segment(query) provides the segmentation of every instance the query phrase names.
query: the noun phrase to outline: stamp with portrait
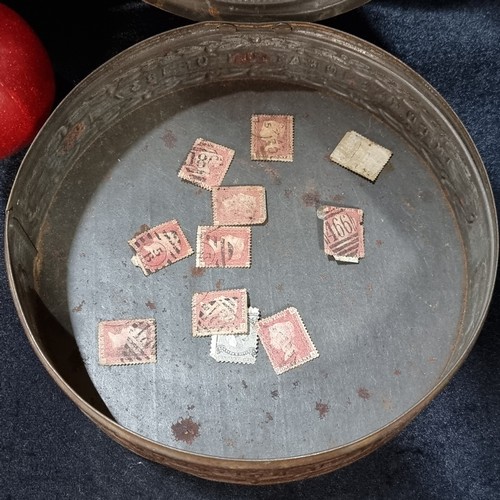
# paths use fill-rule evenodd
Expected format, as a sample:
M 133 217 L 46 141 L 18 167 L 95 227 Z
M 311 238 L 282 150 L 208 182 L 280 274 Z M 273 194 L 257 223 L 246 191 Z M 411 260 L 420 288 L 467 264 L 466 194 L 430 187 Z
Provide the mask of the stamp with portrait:
M 365 257 L 363 215 L 363 210 L 356 208 L 350 208 L 331 206 L 323 206 L 318 209 L 318 217 L 323 220 L 323 230 L 324 250 L 327 255 L 332 256 L 336 261 L 345 262 L 358 263 L 360 258 Z
M 330 155 L 330 159 L 341 166 L 373 182 L 375 181 L 382 170 L 392 156 L 392 152 L 386 148 L 375 143 L 369 139 L 354 131 L 348 131 L 344 136 Z
M 254 114 L 251 118 L 251 160 L 292 162 L 294 153 L 294 119 L 293 115 L 264 114 Z
M 131 259 L 133 264 L 141 269 L 146 276 L 158 271 L 172 264 L 193 254 L 193 250 L 176 219 L 172 219 L 152 228 L 149 228 L 133 237 L 128 243 L 136 253 Z
M 266 220 L 267 216 L 266 199 L 266 189 L 262 186 L 220 186 L 213 188 L 212 193 L 213 220 L 215 225 L 248 225 L 263 224 Z
M 235 289 L 231 290 L 223 290 L 194 293 L 192 301 L 192 333 L 194 337 L 208 336 L 213 335 L 235 335 L 248 333 L 248 295 L 246 289 Z
M 157 347 L 156 334 L 156 323 L 154 319 L 150 318 L 146 319 L 103 320 L 98 324 L 99 365 L 128 365 L 150 363 L 156 363 L 156 351 Z
M 214 358 L 217 362 L 223 362 L 247 364 L 254 364 L 256 360 L 258 345 L 258 341 L 256 324 L 260 317 L 260 312 L 258 308 L 252 307 L 248 307 L 248 316 L 249 330 L 248 334 L 228 335 L 212 335 L 211 341 L 210 356 Z
M 251 228 L 240 226 L 199 226 L 197 233 L 196 260 L 196 266 L 200 268 L 248 268 L 251 264 Z
M 281 374 L 299 366 L 318 357 L 319 354 L 309 335 L 303 322 L 296 308 L 292 307 L 288 307 L 282 311 L 257 322 L 257 331 L 261 342 L 270 360 L 272 366 L 276 374 Z
M 197 138 L 179 171 L 178 176 L 184 180 L 208 190 L 212 190 L 213 187 L 221 184 L 226 173 L 229 168 L 235 153 L 234 150 L 219 144 L 201 138 Z

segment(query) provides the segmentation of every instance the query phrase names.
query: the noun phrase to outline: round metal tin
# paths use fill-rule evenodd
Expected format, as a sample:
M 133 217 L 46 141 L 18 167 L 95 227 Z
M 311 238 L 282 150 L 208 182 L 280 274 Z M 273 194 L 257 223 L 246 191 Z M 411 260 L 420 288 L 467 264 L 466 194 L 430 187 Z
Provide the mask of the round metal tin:
M 206 22 L 154 36 L 114 57 L 82 81 L 55 110 L 24 157 L 9 199 L 6 226 L 6 258 L 10 284 L 22 323 L 32 346 L 53 379 L 92 421 L 123 446 L 151 460 L 212 480 L 251 484 L 279 483 L 314 476 L 342 467 L 368 454 L 396 435 L 439 393 L 462 364 L 480 332 L 489 305 L 496 274 L 498 243 L 496 211 L 486 171 L 471 139 L 452 109 L 425 80 L 396 58 L 358 38 L 333 29 L 307 23 L 237 24 Z M 252 267 L 240 269 L 198 269 L 193 255 L 147 277 L 132 263 L 128 241 L 144 223 L 151 226 L 176 218 L 195 249 L 197 227 L 213 223 L 210 192 L 178 179 L 178 171 L 194 141 L 201 136 L 236 151 L 223 185 L 259 185 L 267 188 L 267 223 L 252 227 Z M 244 287 L 264 318 L 290 306 L 297 307 L 320 357 L 278 376 L 260 345 L 255 364 L 218 363 L 209 356 L 210 339 L 191 336 L 191 299 L 195 292 Z M 157 362 L 140 365 L 100 366 L 97 327 L 101 320 L 153 317 L 157 324 Z M 321 227 L 315 211 L 323 203 L 363 209 L 366 256 L 357 264 L 340 264 L 324 256 Z M 294 155 L 292 163 L 251 160 L 251 116 L 256 113 L 294 116 Z M 328 157 L 347 130 L 356 130 L 394 153 L 374 183 L 334 164 Z

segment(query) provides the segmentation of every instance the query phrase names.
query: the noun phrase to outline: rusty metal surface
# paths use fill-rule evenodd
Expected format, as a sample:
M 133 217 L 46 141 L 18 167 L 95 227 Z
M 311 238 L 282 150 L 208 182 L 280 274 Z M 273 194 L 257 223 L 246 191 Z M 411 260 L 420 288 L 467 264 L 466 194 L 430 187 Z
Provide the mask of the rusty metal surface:
M 336 16 L 354 9 L 366 4 L 370 0 L 207 0 L 144 0 L 146 3 L 166 11 L 194 21 L 210 21 L 214 20 L 223 21 L 250 22 L 279 21 L 319 21 Z
M 11 285 L 28 334 L 49 372 L 84 412 L 118 441 L 146 457 L 209 478 L 239 482 L 279 482 L 326 472 L 370 452 L 399 430 L 438 393 L 464 360 L 481 327 L 488 306 L 496 270 L 497 248 L 496 213 L 484 167 L 463 127 L 446 103 L 415 74 L 388 54 L 346 34 L 309 24 L 243 25 L 207 23 L 160 35 L 133 47 L 91 75 L 59 107 L 27 155 L 11 194 L 7 233 Z M 263 184 L 268 191 L 269 223 L 253 230 L 252 269 L 194 271 L 194 257 L 147 278 L 131 264 L 128 240 L 144 222 L 152 226 L 172 217 L 181 221 L 189 240 L 194 244 L 197 225 L 211 223 L 210 193 L 179 181 L 176 172 L 192 142 L 200 135 L 237 150 L 225 183 Z M 190 298 L 194 291 L 219 287 L 248 288 L 251 302 L 265 317 L 291 304 L 298 308 L 321 357 L 281 376 L 274 374 L 262 349 L 255 366 L 218 365 L 209 355 L 209 340 L 190 337 Z M 154 316 L 158 323 L 158 364 L 130 367 L 102 367 L 97 364 L 97 320 Z M 315 209 L 325 201 L 364 209 L 367 256 L 356 265 L 340 265 L 323 258 Z M 250 115 L 256 111 L 295 115 L 295 159 L 292 165 L 249 161 Z M 346 130 L 353 128 L 392 150 L 395 155 L 374 184 L 330 163 L 328 155 Z M 262 466 L 271 459 L 276 466 Z

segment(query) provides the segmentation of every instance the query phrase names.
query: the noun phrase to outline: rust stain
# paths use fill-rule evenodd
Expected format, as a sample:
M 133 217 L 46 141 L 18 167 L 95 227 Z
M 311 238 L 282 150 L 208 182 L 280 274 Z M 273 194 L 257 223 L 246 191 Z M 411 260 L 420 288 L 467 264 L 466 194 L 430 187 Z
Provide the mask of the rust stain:
M 324 404 L 321 400 L 317 402 L 315 407 L 316 411 L 318 411 L 320 420 L 321 419 L 324 419 L 328 413 L 329 411 L 329 405 L 325 403 Z
M 235 443 L 233 439 L 228 438 L 224 438 L 224 444 L 229 447 L 233 448 L 235 447 Z
M 344 201 L 345 200 L 345 196 L 340 194 L 337 194 L 333 196 L 332 201 L 335 203 L 340 203 Z
M 357 393 L 360 398 L 366 400 L 370 399 L 371 395 L 369 391 L 365 388 L 364 387 L 360 387 L 359 389 L 358 387 Z
M 257 63 L 258 64 L 266 63 L 270 60 L 266 53 L 250 51 L 248 52 L 239 52 L 232 55 L 231 60 L 231 64 L 244 65 L 248 65 Z
M 60 146 L 59 153 L 65 154 L 72 150 L 78 141 L 80 140 L 86 129 L 86 126 L 84 122 L 78 122 L 70 129 L 64 138 Z
M 273 417 L 271 413 L 270 412 L 266 412 L 265 422 L 268 423 L 272 421 L 273 421 Z
M 139 228 L 137 232 L 133 235 L 133 238 L 135 238 L 139 236 L 141 234 L 149 230 L 150 228 L 150 226 L 146 224 L 142 224 Z
M 283 284 L 281 283 L 280 283 L 276 285 L 276 290 L 280 292 L 282 292 L 284 288 Z
M 284 192 L 285 197 L 288 199 L 290 198 L 293 192 L 293 190 L 291 189 L 285 189 Z
M 194 265 L 191 269 L 191 275 L 194 277 L 200 277 L 204 275 L 205 271 L 205 269 L 203 268 L 199 268 L 195 266 Z
M 368 283 L 366 287 L 367 291 L 367 293 L 370 297 L 373 293 L 373 287 L 372 283 Z
M 391 399 L 383 399 L 382 402 L 383 402 L 383 406 L 384 410 L 388 411 L 393 409 L 393 404 Z
M 218 279 L 215 285 L 215 286 L 217 290 L 221 290 L 222 286 L 223 286 L 224 280 L 222 279 Z
M 395 369 L 393 373 L 396 377 L 397 376 L 401 375 L 401 371 L 399 369 L 396 369 L 396 371 Z
M 82 301 L 79 305 L 74 307 L 72 310 L 72 312 L 78 313 L 82 311 L 83 305 L 85 304 L 85 300 L 82 300 Z
M 219 19 L 220 15 L 219 10 L 214 6 L 210 6 L 208 9 L 208 13 L 211 17 L 215 19 Z
M 273 399 L 277 399 L 279 397 L 279 393 L 277 389 L 276 389 L 272 391 L 271 390 L 271 395 Z
M 148 300 L 145 304 L 150 310 L 156 310 L 156 304 L 153 302 Z
M 281 183 L 281 177 L 279 172 L 277 169 L 270 166 L 265 166 L 264 169 L 265 173 L 268 175 L 271 180 L 273 184 L 278 185 L 282 184 Z
M 383 242 L 383 240 L 377 239 L 376 242 L 375 242 L 378 247 L 382 246 Z
M 177 138 L 171 129 L 167 129 L 161 138 L 167 148 L 171 149 L 174 148 L 177 142 Z
M 191 445 L 194 441 L 199 435 L 200 424 L 196 423 L 191 417 L 179 419 L 176 423 L 172 424 L 171 429 L 175 439 L 178 441 L 182 441 L 187 444 Z
M 306 207 L 316 206 L 319 203 L 320 199 L 319 193 L 314 189 L 312 189 L 303 194 L 302 199 L 303 202 Z

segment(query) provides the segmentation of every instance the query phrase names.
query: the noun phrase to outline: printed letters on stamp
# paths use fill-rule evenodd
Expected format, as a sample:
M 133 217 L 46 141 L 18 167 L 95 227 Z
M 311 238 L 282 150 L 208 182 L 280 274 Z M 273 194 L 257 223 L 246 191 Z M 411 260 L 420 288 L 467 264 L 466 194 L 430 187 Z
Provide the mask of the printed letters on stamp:
M 194 337 L 214 335 L 243 334 L 248 333 L 248 298 L 246 289 L 236 289 L 234 290 L 226 290 L 194 293 L 192 303 L 192 333 Z
M 133 237 L 128 243 L 132 247 L 136 254 L 132 259 L 133 264 L 141 268 L 145 275 L 147 276 L 164 268 L 194 253 L 178 222 L 174 219 L 149 229 Z
M 360 258 L 365 257 L 364 238 L 363 213 L 362 209 L 330 206 L 323 206 L 318 209 L 318 215 L 323 221 L 324 250 L 326 254 L 332 256 L 336 261 L 358 263 Z
M 213 335 L 211 341 L 210 356 L 219 362 L 223 362 L 249 364 L 254 364 L 256 360 L 258 341 L 256 324 L 260 316 L 260 310 L 254 307 L 248 307 L 249 334 L 229 335 Z
M 373 142 L 365 137 L 354 131 L 348 131 L 330 155 L 330 159 L 341 166 L 358 174 L 374 182 L 393 154 L 391 151 Z
M 254 114 L 251 119 L 251 160 L 292 162 L 294 149 L 294 119 L 292 115 L 260 114 Z
M 261 320 L 257 322 L 257 326 L 258 334 L 273 367 L 277 374 L 281 374 L 318 357 L 319 353 L 311 340 L 309 335 L 296 308 L 290 307 L 274 315 Z
M 211 191 L 214 186 L 220 185 L 234 157 L 235 151 L 226 147 L 201 138 L 198 138 L 194 143 L 185 160 L 179 172 L 178 176 L 182 179 Z
M 225 226 L 199 226 L 197 233 L 196 266 L 202 268 L 214 267 L 231 268 L 241 268 L 250 267 L 251 263 L 251 227 Z
M 212 200 L 214 225 L 244 225 L 263 224 L 266 220 L 267 216 L 266 201 L 266 194 L 264 186 L 219 186 L 212 189 Z
M 156 323 L 154 319 L 126 319 L 118 320 L 101 321 L 98 328 L 99 362 L 102 365 L 126 365 L 150 363 L 156 363 Z

